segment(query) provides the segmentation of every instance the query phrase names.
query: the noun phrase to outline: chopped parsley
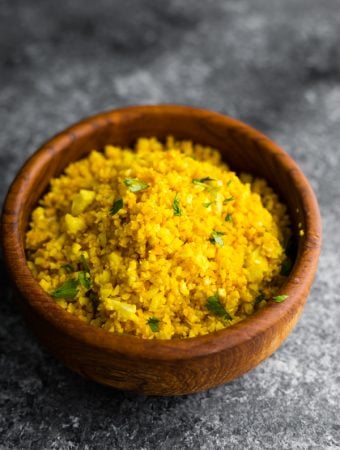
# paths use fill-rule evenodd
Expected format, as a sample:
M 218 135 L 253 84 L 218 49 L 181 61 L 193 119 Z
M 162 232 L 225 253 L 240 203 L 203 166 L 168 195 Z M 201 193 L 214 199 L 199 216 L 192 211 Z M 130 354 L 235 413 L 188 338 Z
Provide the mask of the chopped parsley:
M 62 298 L 70 299 L 74 299 L 78 293 L 78 280 L 72 279 L 66 281 L 50 294 L 52 297 L 57 299 Z
M 159 332 L 159 319 L 158 319 L 154 317 L 150 317 L 147 322 L 147 323 L 150 327 L 153 332 Z
M 232 214 L 228 213 L 225 217 L 225 221 L 228 222 L 232 222 Z
M 224 245 L 224 241 L 222 237 L 221 236 L 226 234 L 224 232 L 214 231 L 211 234 L 209 239 L 211 243 L 216 244 L 222 246 Z
M 210 201 L 212 202 L 207 202 L 201 204 L 206 208 L 210 207 L 214 202 Z
M 208 184 L 205 183 L 212 181 L 214 181 L 216 180 L 210 177 L 203 177 L 205 178 L 197 179 L 193 179 L 192 182 L 193 184 L 206 188 L 210 188 Z
M 80 271 L 78 275 L 78 280 L 79 284 L 87 290 L 89 290 L 91 286 L 91 281 L 89 273 L 84 271 Z
M 181 216 L 182 214 L 182 210 L 179 205 L 178 193 L 176 193 L 176 194 L 173 201 L 172 208 L 173 206 L 174 216 Z
M 129 191 L 135 193 L 145 189 L 149 188 L 149 184 L 145 183 L 145 182 L 129 178 L 128 178 L 124 180 L 124 183 L 127 187 Z
M 78 279 L 71 279 L 67 280 L 61 285 L 51 293 L 51 297 L 59 299 L 60 298 L 70 299 L 74 299 L 77 295 L 79 286 L 82 286 L 87 291 L 91 288 L 90 269 L 87 261 L 83 253 L 80 257 L 80 265 L 82 270 L 78 274 Z M 63 267 L 67 273 L 71 273 L 75 270 L 71 264 L 65 264 Z
M 216 180 L 210 177 L 204 177 L 204 178 L 193 180 L 193 182 L 196 181 L 203 183 L 209 181 L 214 181 Z
M 288 295 L 282 294 L 283 295 L 279 295 L 272 298 L 273 301 L 277 303 L 280 303 L 285 301 L 288 297 Z
M 90 270 L 90 269 L 87 261 L 84 255 L 85 254 L 81 254 L 80 259 L 80 263 L 84 272 L 88 272 L 89 274 Z
M 68 263 L 65 264 L 61 266 L 65 271 L 65 272 L 70 274 L 70 273 L 74 272 L 74 269 L 72 265 Z
M 234 197 L 230 196 L 232 197 L 229 197 L 225 199 L 224 198 L 223 204 L 226 204 L 231 201 L 234 200 Z
M 123 208 L 123 203 L 124 205 L 123 199 L 119 198 L 121 199 L 119 199 L 115 201 L 110 209 L 110 213 L 111 215 L 115 215 L 119 210 Z
M 230 314 L 229 314 L 221 303 L 217 294 L 214 295 L 209 297 L 208 297 L 206 305 L 207 309 L 215 315 L 219 317 L 221 317 L 225 320 L 232 320 L 232 318 Z

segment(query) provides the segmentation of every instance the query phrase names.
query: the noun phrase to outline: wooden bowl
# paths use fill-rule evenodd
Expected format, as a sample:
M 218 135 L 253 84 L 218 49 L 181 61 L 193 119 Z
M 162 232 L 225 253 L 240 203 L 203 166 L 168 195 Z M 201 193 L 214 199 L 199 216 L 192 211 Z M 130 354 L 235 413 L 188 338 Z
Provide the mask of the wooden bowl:
M 42 343 L 67 366 L 82 375 L 98 382 L 118 388 L 150 395 L 179 395 L 204 390 L 229 381 L 250 370 L 275 351 L 291 331 L 300 316 L 315 274 L 320 250 L 321 236 L 320 216 L 317 202 L 309 183 L 295 162 L 280 148 L 265 136 L 241 122 L 214 112 L 184 106 L 161 105 L 130 107 L 103 113 L 84 120 L 62 132 L 43 145 L 25 164 L 10 187 L 4 206 L 2 221 L 2 239 L 4 255 L 10 276 L 16 288 L 18 302 L 26 319 Z M 237 325 L 205 336 L 178 340 L 146 340 L 130 336 L 117 336 L 84 323 L 62 309 L 40 287 L 28 268 L 25 257 L 24 238 L 31 212 L 46 189 L 51 178 L 59 175 L 70 162 L 85 156 L 90 150 L 103 148 L 105 144 L 130 145 L 140 136 L 155 136 L 163 140 L 170 133 L 178 139 L 187 139 L 219 149 L 232 170 L 248 172 L 266 179 L 289 207 L 297 250 L 296 258 L 291 274 L 280 292 L 290 296 L 281 304 L 271 302 L 265 307 Z M 302 237 L 299 232 L 301 225 L 305 233 Z

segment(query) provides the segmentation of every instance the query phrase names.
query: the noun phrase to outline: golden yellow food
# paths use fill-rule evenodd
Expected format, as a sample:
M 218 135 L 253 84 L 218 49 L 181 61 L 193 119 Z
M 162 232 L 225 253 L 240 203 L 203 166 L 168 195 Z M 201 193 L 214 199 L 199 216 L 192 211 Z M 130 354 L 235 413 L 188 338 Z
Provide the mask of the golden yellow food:
M 117 334 L 130 334 L 149 339 L 153 338 L 164 339 L 192 337 L 216 331 L 239 322 L 275 295 L 282 280 L 280 273 L 285 257 L 284 244 L 290 233 L 286 208 L 265 181 L 248 175 L 238 176 L 223 163 L 217 150 L 168 137 L 164 144 L 153 138 L 139 138 L 133 150 L 108 145 L 103 152 L 93 151 L 85 158 L 69 165 L 60 177 L 52 179 L 50 189 L 33 212 L 26 240 L 28 265 L 41 286 L 62 308 L 91 324 Z

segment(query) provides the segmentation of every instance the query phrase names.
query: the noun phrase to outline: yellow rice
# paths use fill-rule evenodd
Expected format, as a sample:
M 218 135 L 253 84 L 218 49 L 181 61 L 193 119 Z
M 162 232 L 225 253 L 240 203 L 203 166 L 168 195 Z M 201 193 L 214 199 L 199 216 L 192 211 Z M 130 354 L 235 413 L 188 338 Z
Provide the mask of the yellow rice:
M 289 221 L 285 207 L 264 180 L 243 174 L 239 177 L 222 162 L 218 151 L 186 141 L 176 141 L 169 136 L 164 144 L 155 139 L 139 138 L 134 150 L 106 145 L 104 152 L 93 151 L 85 158 L 69 165 L 60 177 L 52 179 L 50 189 L 33 212 L 26 242 L 28 265 L 44 291 L 53 294 L 70 279 L 78 286 L 74 298 L 53 298 L 61 307 L 88 323 L 118 334 L 130 334 L 149 339 L 154 338 L 163 339 L 192 337 L 216 331 L 236 323 L 253 313 L 261 298 L 269 299 L 276 293 L 281 282 L 280 269 L 285 258 L 284 243 L 289 235 Z M 132 193 L 126 180 L 146 183 L 148 187 Z M 211 297 L 227 314 L 216 314 L 208 304 Z M 123 205 L 116 213 L 110 209 L 121 201 Z M 86 284 L 76 281 L 85 274 Z

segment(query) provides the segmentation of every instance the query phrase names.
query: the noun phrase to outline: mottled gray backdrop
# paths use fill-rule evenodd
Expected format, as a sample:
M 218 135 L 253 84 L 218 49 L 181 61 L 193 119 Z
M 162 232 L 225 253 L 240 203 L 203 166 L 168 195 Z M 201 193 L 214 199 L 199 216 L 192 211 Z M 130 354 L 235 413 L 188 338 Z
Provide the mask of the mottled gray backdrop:
M 26 328 L 10 299 L 6 272 L 1 262 L 0 343 L 0 448 L 45 449 L 262 449 L 340 449 L 340 354 L 340 272 L 338 264 L 340 204 L 340 0 L 146 0 L 96 1 L 66 0 L 0 0 L 0 201 L 21 164 L 43 141 L 72 122 L 99 111 L 130 104 L 168 102 L 202 106 L 226 113 L 246 121 L 274 138 L 297 160 L 315 188 L 320 203 L 324 228 L 324 244 L 318 275 L 304 313 L 296 329 L 277 352 L 252 372 L 233 382 L 205 393 L 179 398 L 148 398 L 114 391 L 84 380 L 70 372 L 46 353 Z

